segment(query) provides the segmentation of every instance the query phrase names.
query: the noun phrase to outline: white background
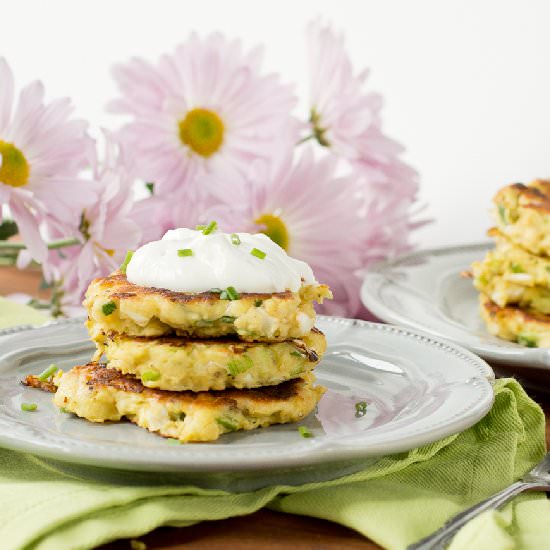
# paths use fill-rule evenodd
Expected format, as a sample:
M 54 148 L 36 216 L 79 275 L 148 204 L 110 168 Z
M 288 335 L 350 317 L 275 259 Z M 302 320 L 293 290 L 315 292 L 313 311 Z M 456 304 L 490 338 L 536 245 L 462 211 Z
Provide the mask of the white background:
M 115 127 L 116 121 L 104 112 L 104 105 L 117 91 L 109 75 L 109 67 L 134 55 L 155 59 L 160 53 L 169 52 L 194 29 L 204 34 L 217 29 L 233 37 L 241 37 L 248 47 L 264 42 L 266 49 L 265 70 L 281 72 L 286 81 L 297 81 L 297 91 L 306 98 L 306 62 L 304 28 L 309 19 L 321 15 L 345 32 L 355 68 L 371 67 L 370 89 L 381 92 L 386 100 L 384 115 L 386 132 L 407 146 L 407 160 L 421 172 L 421 199 L 429 203 L 428 214 L 437 221 L 417 234 L 416 241 L 425 246 L 482 240 L 489 224 L 487 212 L 492 194 L 502 185 L 550 174 L 550 3 L 542 1 L 450 1 L 280 0 L 271 2 L 256 0 L 178 0 L 12 1 L 1 0 L 0 55 L 4 55 L 15 71 L 18 85 L 40 77 L 45 83 L 49 97 L 68 95 L 74 99 L 78 115 L 88 118 L 95 126 Z

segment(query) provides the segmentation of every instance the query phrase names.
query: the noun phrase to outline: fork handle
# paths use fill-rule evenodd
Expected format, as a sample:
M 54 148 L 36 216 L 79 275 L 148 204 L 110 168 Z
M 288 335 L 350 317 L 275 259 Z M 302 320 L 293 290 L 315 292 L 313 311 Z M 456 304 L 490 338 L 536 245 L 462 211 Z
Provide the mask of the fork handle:
M 456 515 L 451 518 L 439 529 L 430 535 L 414 544 L 409 546 L 406 550 L 432 550 L 445 548 L 452 538 L 461 527 L 481 513 L 487 510 L 498 508 L 523 491 L 530 490 L 550 491 L 550 484 L 534 481 L 532 482 L 518 481 L 503 490 Z

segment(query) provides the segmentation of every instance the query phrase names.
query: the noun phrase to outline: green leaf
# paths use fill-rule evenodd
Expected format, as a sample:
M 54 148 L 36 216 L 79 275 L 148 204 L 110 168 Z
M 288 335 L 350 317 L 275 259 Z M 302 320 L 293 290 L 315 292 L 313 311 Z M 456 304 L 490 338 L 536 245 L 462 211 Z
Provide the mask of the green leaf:
M 16 222 L 12 220 L 4 220 L 0 225 L 0 240 L 6 240 L 13 236 L 18 234 L 19 231 Z
M 253 362 L 251 358 L 245 355 L 240 358 L 236 358 L 230 361 L 227 365 L 227 369 L 231 375 L 236 376 L 247 371 L 253 366 Z

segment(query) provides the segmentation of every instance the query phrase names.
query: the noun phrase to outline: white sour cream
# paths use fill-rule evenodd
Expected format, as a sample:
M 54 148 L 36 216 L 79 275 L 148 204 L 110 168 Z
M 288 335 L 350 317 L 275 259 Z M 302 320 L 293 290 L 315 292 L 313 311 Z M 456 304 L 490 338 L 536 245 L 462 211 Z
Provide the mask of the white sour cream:
M 311 269 L 307 263 L 289 257 L 283 249 L 263 234 L 237 233 L 241 244 L 233 244 L 230 234 L 216 231 L 208 235 L 203 235 L 202 231 L 182 228 L 168 231 L 161 240 L 148 243 L 137 250 L 126 268 L 127 280 L 135 285 L 167 289 L 176 292 L 204 292 L 214 288 L 224 289 L 230 286 L 243 293 L 273 293 L 288 290 L 296 292 L 302 284 L 302 279 L 307 284 L 315 284 L 316 280 Z M 261 259 L 250 253 L 254 248 L 265 253 L 265 258 Z M 190 249 L 193 255 L 179 256 L 177 251 Z

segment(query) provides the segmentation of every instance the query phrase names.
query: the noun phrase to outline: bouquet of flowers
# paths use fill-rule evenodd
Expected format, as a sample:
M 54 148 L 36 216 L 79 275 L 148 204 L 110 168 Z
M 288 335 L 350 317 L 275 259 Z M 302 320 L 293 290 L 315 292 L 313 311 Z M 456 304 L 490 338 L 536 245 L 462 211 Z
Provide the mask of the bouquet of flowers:
M 113 68 L 120 95 L 108 105 L 110 110 L 125 117 L 118 129 L 101 132 L 99 143 L 90 137 L 86 122 L 73 119 L 70 99 L 45 102 L 43 85 L 36 81 L 23 88 L 15 101 L 13 73 L 5 60 L 0 58 L 0 200 L 4 217 L 0 229 L 0 263 L 24 268 L 32 262 L 40 264 L 45 284 L 52 287 L 52 315 L 70 314 L 80 303 L 90 280 L 115 270 L 129 250 L 161 237 L 167 229 L 207 223 L 214 220 L 223 231 L 263 232 L 293 256 L 309 263 L 319 279 L 331 286 L 336 299 L 323 306 L 325 313 L 352 316 L 360 314 L 359 289 L 362 271 L 373 261 L 410 249 L 410 232 L 421 224 L 414 206 L 418 189 L 417 173 L 400 158 L 402 147 L 382 132 L 380 95 L 364 90 L 368 72 L 355 73 L 340 35 L 318 20 L 307 28 L 310 85 L 309 114 L 301 118 L 295 114 L 297 100 L 290 85 L 283 84 L 278 75 L 261 72 L 261 50 L 243 51 L 241 44 L 215 33 L 203 39 L 194 34 L 171 54 L 162 56 L 155 64 L 138 58 Z

